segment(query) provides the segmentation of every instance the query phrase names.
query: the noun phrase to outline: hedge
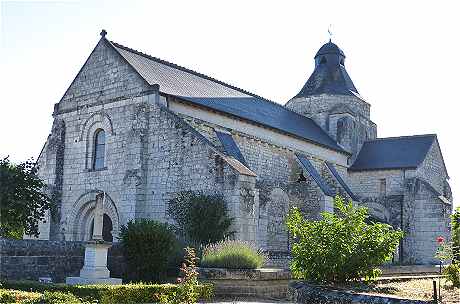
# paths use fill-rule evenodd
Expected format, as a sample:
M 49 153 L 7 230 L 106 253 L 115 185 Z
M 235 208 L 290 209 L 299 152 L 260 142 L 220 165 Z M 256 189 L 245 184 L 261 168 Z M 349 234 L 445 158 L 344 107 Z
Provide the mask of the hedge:
M 32 281 L 1 281 L 1 288 L 10 292 L 9 289 L 25 291 L 36 293 L 54 292 L 58 292 L 66 294 L 70 293 L 84 302 L 91 302 L 96 300 L 101 303 L 146 303 L 157 302 L 161 296 L 169 296 L 177 291 L 178 285 L 172 284 L 144 284 L 106 285 L 77 285 L 75 286 L 63 284 L 45 284 Z M 213 286 L 210 284 L 199 284 L 200 299 L 210 299 L 213 291 Z M 61 303 L 59 302 L 48 302 L 51 303 Z

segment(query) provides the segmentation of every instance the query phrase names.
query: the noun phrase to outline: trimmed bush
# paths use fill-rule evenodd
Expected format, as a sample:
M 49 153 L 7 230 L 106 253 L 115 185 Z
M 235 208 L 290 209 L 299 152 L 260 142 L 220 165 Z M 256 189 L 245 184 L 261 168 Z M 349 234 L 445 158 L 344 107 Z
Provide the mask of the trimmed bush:
M 320 283 L 340 283 L 359 280 L 363 278 L 369 280 L 378 276 L 381 272 L 377 267 L 391 259 L 403 235 L 401 231 L 396 231 L 389 225 L 378 223 L 366 224 L 368 217 L 366 208 L 354 208 L 351 201 L 346 205 L 342 198 L 337 195 L 335 202 L 336 213 L 323 212 L 321 221 L 310 221 L 304 218 L 299 209 L 293 208 L 287 216 L 287 226 L 294 240 L 291 251 L 293 258 L 290 267 L 294 278 Z
M 201 267 L 219 268 L 240 269 L 254 269 L 262 267 L 266 260 L 266 256 L 256 248 L 250 244 L 246 242 L 234 240 L 226 240 L 218 243 L 209 245 L 205 247 L 201 261 Z
M 0 303 L 37 303 L 41 300 L 42 296 L 40 293 L 33 292 L 29 292 L 17 290 L 10 290 L 0 289 Z
M 216 195 L 209 195 L 199 192 L 185 191 L 177 194 L 174 198 L 169 201 L 167 213 L 176 223 L 175 227 L 177 233 L 183 237 L 189 243 L 194 243 L 198 245 L 203 245 L 220 241 L 234 234 L 234 231 L 229 231 L 234 219 L 229 217 L 228 212 L 227 205 L 222 196 Z
M 163 298 L 173 298 L 179 289 L 179 285 L 173 284 L 136 284 L 114 285 L 92 285 L 72 286 L 64 284 L 45 284 L 29 281 L 6 281 L 2 283 L 2 287 L 9 290 L 0 290 L 0 297 L 2 293 L 9 294 L 14 291 L 8 289 L 16 289 L 15 292 L 32 291 L 25 294 L 36 294 L 41 299 L 45 299 L 44 303 L 49 304 L 72 303 L 89 303 L 97 301 L 104 304 L 121 303 L 147 303 L 158 302 Z M 213 288 L 212 284 L 199 284 L 197 287 L 199 298 L 208 300 L 212 296 Z M 0 303 L 15 303 L 13 302 L 6 302 L 2 300 Z M 59 302 L 62 298 L 65 302 Z
M 129 221 L 127 225 L 121 227 L 120 237 L 123 253 L 128 266 L 128 271 L 127 275 L 129 281 L 159 282 L 165 279 L 168 266 L 170 260 L 174 255 L 177 240 L 172 229 L 166 224 L 152 220 L 144 219 L 133 221 Z

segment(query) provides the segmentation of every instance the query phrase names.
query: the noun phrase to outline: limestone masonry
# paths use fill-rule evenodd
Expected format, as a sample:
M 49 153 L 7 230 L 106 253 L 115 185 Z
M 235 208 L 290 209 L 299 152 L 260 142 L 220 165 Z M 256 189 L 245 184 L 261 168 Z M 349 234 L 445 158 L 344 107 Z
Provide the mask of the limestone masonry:
M 40 239 L 75 241 L 89 240 L 92 234 L 96 193 L 105 192 L 103 235 L 105 240 L 116 241 L 121 226 L 132 219 L 145 218 L 171 222 L 165 212 L 168 201 L 179 191 L 198 190 L 223 196 L 233 217 L 238 239 L 256 242 L 259 247 L 270 252 L 273 264 L 283 264 L 289 250 L 289 237 L 284 224 L 284 218 L 290 206 L 297 206 L 311 219 L 318 219 L 321 211 L 333 211 L 333 196 L 340 194 L 360 205 L 368 207 L 373 220 L 384 222 L 404 231 L 405 237 L 394 260 L 409 264 L 433 264 L 437 236 L 450 237 L 449 216 L 452 210 L 452 199 L 447 172 L 436 135 L 425 135 L 391 138 L 377 138 L 377 127 L 370 117 L 370 105 L 359 94 L 345 68 L 345 54 L 331 41 L 322 46 L 315 57 L 315 70 L 299 93 L 283 106 L 210 77 L 145 54 L 108 40 L 104 30 L 100 40 L 60 101 L 55 105 L 51 132 L 38 159 L 39 173 L 49 186 L 47 191 L 59 202 L 58 220 L 49 219 L 40 225 Z

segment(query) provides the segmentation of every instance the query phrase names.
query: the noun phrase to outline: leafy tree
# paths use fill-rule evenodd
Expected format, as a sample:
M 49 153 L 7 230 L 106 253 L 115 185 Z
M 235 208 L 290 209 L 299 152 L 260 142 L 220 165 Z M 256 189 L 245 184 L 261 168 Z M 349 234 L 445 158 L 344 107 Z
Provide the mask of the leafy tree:
M 185 191 L 177 194 L 174 198 L 169 201 L 167 213 L 176 223 L 176 231 L 183 236 L 189 241 L 195 242 L 200 245 L 204 245 L 217 242 L 229 237 L 234 233 L 230 228 L 234 220 L 229 217 L 226 203 L 222 197 L 218 195 L 209 195 L 199 192 Z
M 7 157 L 0 160 L 0 236 L 10 238 L 22 238 L 23 233 L 37 237 L 39 236 L 38 226 L 39 222 L 44 219 L 45 212 L 54 206 L 50 197 L 44 193 L 45 184 L 37 175 L 38 168 L 32 160 L 26 161 L 17 165 L 11 163 Z
M 366 208 L 359 208 L 353 207 L 352 202 L 346 203 L 338 195 L 335 199 L 335 206 L 338 212 L 334 213 L 322 212 L 322 220 L 310 221 L 304 218 L 298 208 L 291 209 L 287 217 L 287 226 L 294 239 L 294 243 L 291 252 L 293 259 L 290 266 L 294 278 L 322 283 L 345 282 L 358 280 L 362 278 L 369 280 L 374 278 L 380 274 L 378 266 L 391 259 L 403 235 L 401 231 L 395 231 L 390 225 L 379 223 L 366 224 L 368 216 Z

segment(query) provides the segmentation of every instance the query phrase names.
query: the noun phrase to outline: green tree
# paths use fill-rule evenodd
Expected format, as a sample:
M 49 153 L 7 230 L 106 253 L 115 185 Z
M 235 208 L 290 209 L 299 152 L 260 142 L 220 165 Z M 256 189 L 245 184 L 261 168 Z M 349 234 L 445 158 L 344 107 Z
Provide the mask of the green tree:
M 174 198 L 169 201 L 167 212 L 170 217 L 176 221 L 175 225 L 177 232 L 189 241 L 197 243 L 199 245 L 204 245 L 217 242 L 229 237 L 234 233 L 230 228 L 234 220 L 229 217 L 226 203 L 222 197 L 218 195 L 209 195 L 199 192 L 185 191 L 177 194 Z
M 22 238 L 23 233 L 37 237 L 39 235 L 38 226 L 39 222 L 44 219 L 45 212 L 54 206 L 50 197 L 44 193 L 46 185 L 37 175 L 38 168 L 32 160 L 26 161 L 17 165 L 10 162 L 7 157 L 0 160 L 0 236 L 10 238 Z
M 287 217 L 287 227 L 294 239 L 291 251 L 293 259 L 290 266 L 293 276 L 298 279 L 322 283 L 355 281 L 363 278 L 367 280 L 373 279 L 380 274 L 378 266 L 391 259 L 403 235 L 401 231 L 395 231 L 390 225 L 379 223 L 366 224 L 368 216 L 366 208 L 359 208 L 353 207 L 352 202 L 345 203 L 341 197 L 337 196 L 334 201 L 337 213 L 322 212 L 322 220 L 311 221 L 304 218 L 298 208 L 291 209 Z

